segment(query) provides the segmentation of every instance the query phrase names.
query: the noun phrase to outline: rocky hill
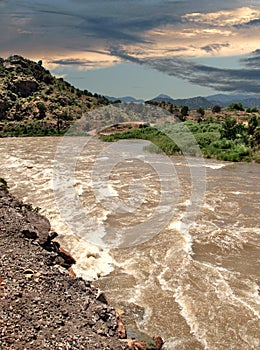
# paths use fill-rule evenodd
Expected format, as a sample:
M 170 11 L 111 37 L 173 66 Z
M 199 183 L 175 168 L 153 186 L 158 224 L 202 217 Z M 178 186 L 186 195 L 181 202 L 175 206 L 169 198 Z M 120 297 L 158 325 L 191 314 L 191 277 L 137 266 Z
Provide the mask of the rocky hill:
M 42 65 L 42 61 L 36 62 L 32 61 L 17 55 L 4 59 L 0 58 L 0 136 L 41 135 L 58 134 L 64 132 L 74 120 L 81 118 L 82 114 L 97 107 L 109 104 L 109 101 L 104 97 L 90 92 L 86 90 L 82 91 L 76 88 L 61 78 L 56 78 L 47 70 Z

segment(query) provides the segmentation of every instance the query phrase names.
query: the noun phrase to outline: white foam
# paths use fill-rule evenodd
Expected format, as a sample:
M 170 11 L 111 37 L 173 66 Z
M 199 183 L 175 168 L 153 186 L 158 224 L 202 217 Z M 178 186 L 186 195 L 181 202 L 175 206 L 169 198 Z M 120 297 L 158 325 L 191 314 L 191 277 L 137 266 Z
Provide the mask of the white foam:
M 206 331 L 205 329 L 203 330 L 199 328 L 199 324 L 197 320 L 196 315 L 192 312 L 190 311 L 187 298 L 185 295 L 183 290 L 181 286 L 179 286 L 176 290 L 174 294 L 175 301 L 178 303 L 181 308 L 181 314 L 184 318 L 190 327 L 192 332 L 195 336 L 203 345 L 205 349 L 208 349 L 208 343 L 207 343 L 205 335 L 206 335 Z M 192 300 L 189 301 L 192 303 Z
M 213 212 L 214 210 L 215 212 L 215 208 L 207 203 L 204 203 L 203 206 L 203 208 L 207 209 Z
M 83 185 L 81 181 L 80 180 L 76 180 L 74 184 L 75 191 L 77 194 L 77 195 L 81 196 L 83 193 Z
M 106 185 L 105 186 L 103 182 L 95 182 L 94 187 L 94 189 L 98 198 L 99 199 L 101 200 L 106 198 L 109 197 L 118 197 L 118 192 L 113 188 L 112 184 L 109 183 Z
M 220 169 L 227 166 L 225 165 L 227 164 L 205 164 L 206 169 L 207 168 L 210 168 L 214 170 L 216 170 Z
M 83 278 L 87 280 L 95 280 L 102 276 L 106 275 L 113 271 L 113 258 L 109 255 L 109 251 L 104 250 L 100 250 L 100 249 L 87 243 L 81 243 L 73 249 L 72 254 L 74 253 L 75 258 L 77 262 L 73 267 L 73 269 L 77 276 L 81 276 Z

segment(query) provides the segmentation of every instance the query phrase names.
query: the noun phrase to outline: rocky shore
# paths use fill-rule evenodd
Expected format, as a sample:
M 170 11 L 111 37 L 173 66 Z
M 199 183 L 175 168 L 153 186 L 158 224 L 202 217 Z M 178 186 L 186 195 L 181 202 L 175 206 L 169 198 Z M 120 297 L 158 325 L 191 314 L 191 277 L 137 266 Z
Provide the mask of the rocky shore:
M 58 234 L 51 231 L 49 220 L 36 212 L 32 207 L 21 202 L 8 193 L 4 186 L 0 186 L 0 304 L 0 350 L 15 349 L 53 349 L 57 350 L 74 349 L 123 349 L 161 349 L 162 341 L 159 336 L 151 347 L 135 339 L 127 339 L 126 328 L 119 315 L 113 308 L 109 306 L 103 293 L 86 281 L 75 276 L 72 265 L 76 261 L 53 240 Z

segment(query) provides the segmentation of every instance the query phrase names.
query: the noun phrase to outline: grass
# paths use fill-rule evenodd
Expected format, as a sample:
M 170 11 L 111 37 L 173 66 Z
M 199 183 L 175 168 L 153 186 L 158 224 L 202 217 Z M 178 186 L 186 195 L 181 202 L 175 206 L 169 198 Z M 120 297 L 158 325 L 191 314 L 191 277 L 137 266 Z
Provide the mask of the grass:
M 191 121 L 187 121 L 182 123 L 168 123 L 156 128 L 150 127 L 135 129 L 131 129 L 124 132 L 105 136 L 101 136 L 101 140 L 109 142 L 117 141 L 121 139 L 142 139 L 151 141 L 151 145 L 145 147 L 145 150 L 156 153 L 163 152 L 168 155 L 181 154 L 179 153 L 195 156 L 203 155 L 207 158 L 214 158 L 219 160 L 236 162 L 241 161 L 250 161 L 254 160 L 259 163 L 259 116 L 256 123 L 254 122 L 254 127 L 253 131 L 249 120 L 249 126 L 236 122 L 236 120 L 231 118 L 216 122 L 203 121 L 199 123 Z

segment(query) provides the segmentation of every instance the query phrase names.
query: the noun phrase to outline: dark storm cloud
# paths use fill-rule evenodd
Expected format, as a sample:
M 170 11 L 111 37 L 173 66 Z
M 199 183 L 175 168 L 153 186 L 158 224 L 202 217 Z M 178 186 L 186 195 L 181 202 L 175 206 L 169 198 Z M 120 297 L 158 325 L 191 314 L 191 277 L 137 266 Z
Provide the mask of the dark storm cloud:
M 222 91 L 242 93 L 249 93 L 260 94 L 260 87 L 259 83 L 260 79 L 260 69 L 251 69 L 246 68 L 238 69 L 230 69 L 218 68 L 196 63 L 194 61 L 185 59 L 181 57 L 165 58 L 161 57 L 140 59 L 130 56 L 125 52 L 119 49 L 113 48 L 112 52 L 114 56 L 122 57 L 122 59 L 150 67 L 168 75 L 183 79 L 193 84 L 214 89 L 218 91 Z M 257 50 L 255 53 L 259 55 L 255 57 L 260 63 L 260 50 Z M 243 62 L 247 62 L 244 59 Z
M 259 83 L 260 77 L 260 69 L 249 69 L 245 68 L 239 69 L 229 69 L 219 68 L 198 64 L 191 61 L 179 58 L 157 60 L 157 58 L 146 63 L 151 66 L 151 67 L 169 75 L 184 79 L 194 84 L 215 89 L 215 90 L 222 91 L 250 93 L 260 93 L 260 87 Z
M 260 69 L 260 49 L 257 49 L 252 53 L 250 57 L 244 58 L 240 60 L 241 62 L 252 69 L 257 68 L 255 69 Z
M 96 63 L 92 60 L 76 59 L 72 58 L 69 58 L 65 59 L 59 59 L 51 61 L 50 63 L 56 64 L 62 66 L 72 66 L 89 67 L 94 67 L 92 66 Z M 95 62 L 99 64 L 105 63 L 104 64 L 108 62 L 106 61 L 101 61 Z
M 217 2 L 205 0 L 183 1 L 174 1 L 110 0 L 83 0 L 66 0 L 62 1 L 38 0 L 11 0 L 7 2 L 1 0 L 0 23 L 0 46 L 6 51 L 13 51 L 18 48 L 29 50 L 30 42 L 27 38 L 20 37 L 22 33 L 31 33 L 31 50 L 38 51 L 44 45 L 47 52 L 55 47 L 59 49 L 71 49 L 78 51 L 109 45 L 114 42 L 118 44 L 127 44 L 146 43 L 148 39 L 143 36 L 144 32 L 162 25 L 183 23 L 182 16 L 193 11 L 204 13 L 208 11 L 216 11 L 222 8 L 230 9 L 235 5 L 239 5 L 242 1 L 228 1 L 221 0 Z M 19 17 L 18 22 L 13 16 Z
M 66 59 L 54 60 L 50 62 L 55 64 L 62 65 L 82 65 L 80 66 L 84 65 L 87 65 L 91 63 L 93 61 L 89 61 L 80 59 L 67 58 L 69 59 Z
M 82 50 L 93 45 L 93 40 L 97 39 L 103 42 L 103 46 L 107 42 L 118 42 L 126 44 L 132 43 L 145 42 L 143 38 L 143 32 L 163 24 L 174 23 L 181 21 L 174 11 L 170 11 L 171 4 L 160 7 L 156 4 L 150 5 L 142 1 L 137 2 L 135 1 L 78 1 L 66 0 L 62 3 L 58 1 L 36 1 L 11 1 L 5 4 L 3 9 L 0 13 L 0 28 L 1 34 L 7 30 L 10 41 L 5 43 L 6 49 L 14 49 L 17 44 L 23 45 L 23 38 L 20 38 L 21 27 L 24 32 L 31 32 L 33 36 L 38 38 L 32 45 L 36 49 L 44 43 L 47 52 L 49 47 L 55 41 L 58 48 L 66 48 L 69 46 L 75 50 Z M 0 47 L 3 43 L 0 36 Z M 19 17 L 19 21 L 13 19 Z

